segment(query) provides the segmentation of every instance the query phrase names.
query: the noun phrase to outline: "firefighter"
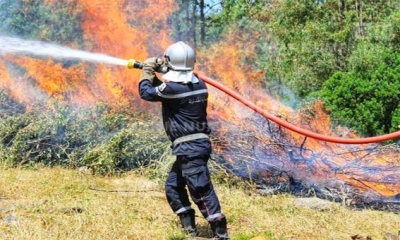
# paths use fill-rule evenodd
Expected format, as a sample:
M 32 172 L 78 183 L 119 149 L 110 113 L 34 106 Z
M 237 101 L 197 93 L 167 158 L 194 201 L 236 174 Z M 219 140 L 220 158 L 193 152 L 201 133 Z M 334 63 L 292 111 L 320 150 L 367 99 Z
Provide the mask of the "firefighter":
M 139 86 L 140 97 L 147 101 L 157 101 L 162 103 L 162 113 L 164 128 L 168 137 L 172 143 L 172 154 L 177 157 L 169 173 L 165 183 L 165 188 L 167 200 L 173 211 L 179 216 L 183 231 L 193 237 L 197 235 L 195 220 L 195 211 L 191 206 L 189 195 L 200 211 L 209 223 L 216 239 L 230 239 L 227 232 L 227 221 L 225 216 L 221 211 L 220 203 L 212 184 L 209 170 L 207 165 L 212 149 L 209 137 L 210 131 L 207 121 L 207 106 L 208 92 L 205 83 L 194 75 L 195 53 L 190 46 L 181 41 L 171 45 L 166 49 L 163 59 L 155 58 L 149 58 L 143 64 Z M 157 78 L 155 72 L 159 72 L 167 67 L 168 71 L 162 75 L 163 82 Z

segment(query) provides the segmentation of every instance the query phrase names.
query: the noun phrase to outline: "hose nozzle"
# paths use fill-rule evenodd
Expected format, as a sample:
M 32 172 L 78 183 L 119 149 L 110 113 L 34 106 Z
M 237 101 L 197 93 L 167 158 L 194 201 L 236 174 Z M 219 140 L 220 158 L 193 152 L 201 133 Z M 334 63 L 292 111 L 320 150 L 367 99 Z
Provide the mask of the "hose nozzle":
M 128 68 L 131 69 L 135 68 L 142 69 L 143 67 L 143 63 L 140 62 L 135 60 L 136 59 L 129 59 L 127 65 Z
M 136 68 L 137 69 L 142 69 L 143 67 L 143 63 L 138 61 L 134 59 L 129 59 L 127 63 L 127 67 L 130 69 Z M 159 66 L 155 69 L 155 71 L 161 73 L 165 73 L 169 71 L 168 67 L 163 64 L 163 60 L 159 58 L 157 58 L 156 62 Z

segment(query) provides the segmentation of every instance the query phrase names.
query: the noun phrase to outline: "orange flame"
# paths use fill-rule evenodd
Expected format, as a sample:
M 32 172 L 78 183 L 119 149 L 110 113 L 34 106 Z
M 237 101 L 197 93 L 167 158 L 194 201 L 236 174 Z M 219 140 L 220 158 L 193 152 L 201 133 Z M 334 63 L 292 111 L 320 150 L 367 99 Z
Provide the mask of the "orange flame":
M 91 48 L 86 50 L 105 54 L 125 59 L 133 58 L 143 60 L 149 57 L 149 53 L 161 55 L 163 49 L 173 42 L 168 38 L 170 30 L 164 21 L 176 7 L 173 0 L 164 1 L 160 0 L 151 2 L 145 1 L 128 2 L 123 0 L 111 1 L 96 0 L 90 1 L 77 0 L 68 4 L 82 9 L 83 19 L 82 24 L 84 40 Z M 128 99 L 138 95 L 137 84 L 141 71 L 133 71 L 126 68 L 101 65 L 94 66 L 83 63 L 70 67 L 65 67 L 61 64 L 50 60 L 41 60 L 25 57 L 23 58 L 15 58 L 13 62 L 24 68 L 27 72 L 23 79 L 30 79 L 37 83 L 30 86 L 46 93 L 49 97 L 77 104 L 86 105 L 101 101 L 106 101 L 110 104 L 131 104 Z M 36 97 L 18 93 L 18 88 L 9 88 L 20 102 L 30 103 Z M 6 67 L 2 63 L 2 86 L 12 86 L 12 78 Z M 46 4 L 53 5 L 60 4 L 56 1 L 46 0 Z

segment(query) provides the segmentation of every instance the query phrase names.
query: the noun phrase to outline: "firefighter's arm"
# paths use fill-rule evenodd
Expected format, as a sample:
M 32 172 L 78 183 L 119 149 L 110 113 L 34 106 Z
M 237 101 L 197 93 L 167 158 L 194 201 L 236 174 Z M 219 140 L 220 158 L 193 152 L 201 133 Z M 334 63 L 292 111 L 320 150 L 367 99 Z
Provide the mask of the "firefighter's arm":
M 161 101 L 162 99 L 157 93 L 159 86 L 154 87 L 152 83 L 148 80 L 146 79 L 139 81 L 139 89 L 140 97 L 145 100 L 150 101 Z

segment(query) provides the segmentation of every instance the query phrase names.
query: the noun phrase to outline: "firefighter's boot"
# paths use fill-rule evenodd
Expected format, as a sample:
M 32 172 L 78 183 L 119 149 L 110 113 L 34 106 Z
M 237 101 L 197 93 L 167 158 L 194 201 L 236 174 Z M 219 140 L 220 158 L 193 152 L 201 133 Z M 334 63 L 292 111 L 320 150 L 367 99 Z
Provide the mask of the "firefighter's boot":
M 214 239 L 223 240 L 230 240 L 230 238 L 227 232 L 227 221 L 225 217 L 224 216 L 216 219 L 214 220 L 216 221 L 209 222 L 212 230 Z
M 189 209 L 189 210 L 179 214 L 178 215 L 180 219 L 182 227 L 182 231 L 183 231 L 188 234 L 192 237 L 196 237 L 197 235 L 197 231 L 195 221 L 195 212 L 193 209 Z

